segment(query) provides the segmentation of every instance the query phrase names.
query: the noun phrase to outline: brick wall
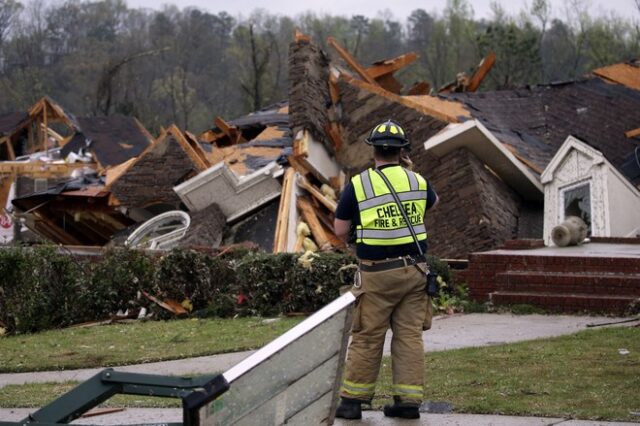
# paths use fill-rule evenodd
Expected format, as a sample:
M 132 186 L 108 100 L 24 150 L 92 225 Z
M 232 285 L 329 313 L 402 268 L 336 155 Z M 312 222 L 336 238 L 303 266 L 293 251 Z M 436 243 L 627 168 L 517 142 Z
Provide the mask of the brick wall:
M 461 148 L 439 159 L 425 156 L 425 161 L 418 170 L 428 178 L 440 197 L 440 205 L 426 213 L 429 236 L 429 249 L 431 253 L 441 257 L 452 258 L 464 258 L 471 252 L 488 250 L 499 247 L 507 240 L 517 236 L 519 209 L 521 202 L 520 197 L 487 169 L 481 161 L 466 149 Z
M 111 189 L 121 204 L 129 208 L 138 207 L 144 207 L 151 204 L 163 203 L 178 207 L 181 201 L 172 188 L 176 185 L 184 181 L 186 176 L 195 175 L 197 170 L 192 161 L 177 141 L 171 135 L 157 143 L 148 151 L 122 176 L 112 185 Z

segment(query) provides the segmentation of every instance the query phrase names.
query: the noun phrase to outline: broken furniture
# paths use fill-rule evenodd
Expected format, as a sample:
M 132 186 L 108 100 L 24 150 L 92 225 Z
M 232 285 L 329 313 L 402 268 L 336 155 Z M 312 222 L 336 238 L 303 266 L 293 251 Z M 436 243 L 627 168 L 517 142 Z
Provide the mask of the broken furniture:
M 177 398 L 182 399 L 183 423 L 172 423 L 171 426 L 248 425 L 264 424 L 273 425 L 327 425 L 333 423 L 343 368 L 351 319 L 351 307 L 356 298 L 349 292 L 332 302 L 298 325 L 222 374 L 190 378 L 128 373 L 107 369 L 30 415 L 20 422 L 0 422 L 0 426 L 10 426 L 67 424 L 115 394 L 127 394 Z

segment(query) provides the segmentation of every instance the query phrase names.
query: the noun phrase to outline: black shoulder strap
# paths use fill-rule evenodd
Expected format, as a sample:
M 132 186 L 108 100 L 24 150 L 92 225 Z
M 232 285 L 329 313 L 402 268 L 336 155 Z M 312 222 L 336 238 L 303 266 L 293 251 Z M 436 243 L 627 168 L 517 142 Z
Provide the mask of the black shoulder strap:
M 376 168 L 374 170 L 382 179 L 384 181 L 398 206 L 401 213 L 408 227 L 416 245 L 418 249 L 418 253 L 422 256 L 424 253 L 419 243 L 417 236 L 413 227 L 405 211 L 397 194 L 385 174 Z

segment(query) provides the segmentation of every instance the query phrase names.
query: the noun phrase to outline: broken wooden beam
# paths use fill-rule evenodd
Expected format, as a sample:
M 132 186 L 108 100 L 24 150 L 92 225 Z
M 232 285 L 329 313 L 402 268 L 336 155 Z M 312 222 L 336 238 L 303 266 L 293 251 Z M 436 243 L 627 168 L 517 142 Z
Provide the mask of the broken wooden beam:
M 391 59 L 384 60 L 375 63 L 370 67 L 366 69 L 368 75 L 375 79 L 382 76 L 392 74 L 399 70 L 416 61 L 418 57 L 415 52 L 410 52 Z
M 385 74 L 375 79 L 379 86 L 391 92 L 396 94 L 400 94 L 402 90 L 402 84 L 391 74 Z
M 343 147 L 343 142 L 339 125 L 335 122 L 330 122 L 327 127 L 326 132 L 334 147 L 337 152 Z
M 298 185 L 309 192 L 312 196 L 333 213 L 335 213 L 337 207 L 337 203 L 324 195 L 319 189 L 315 187 L 303 176 L 299 176 L 297 180 Z
M 308 225 L 315 240 L 321 250 L 325 250 L 331 247 L 328 237 L 322 225 L 316 215 L 315 210 L 309 200 L 305 197 L 298 197 L 296 204 L 298 209 L 301 213 L 305 221 Z
M 633 138 L 639 136 L 640 136 L 640 128 L 638 128 L 636 129 L 627 131 L 626 133 L 625 131 L 625 136 L 628 138 Z
M 428 95 L 430 93 L 431 87 L 429 83 L 424 81 L 423 81 L 415 83 L 409 90 L 408 89 L 407 95 L 412 96 L 424 95 Z
M 424 114 L 449 123 L 456 123 L 460 122 L 460 118 L 440 111 L 432 107 L 417 102 L 410 98 L 397 95 L 387 91 L 376 85 L 372 85 L 344 74 L 340 76 L 344 81 L 351 85 L 383 97 L 392 102 L 398 103 L 406 107 L 414 109 Z
M 167 299 L 163 301 L 151 295 L 144 291 L 141 292 L 147 299 L 156 304 L 165 310 L 175 315 L 180 316 L 186 316 L 188 313 L 186 309 L 178 302 L 171 299 Z
M 303 33 L 298 29 L 296 28 L 295 32 L 294 33 L 294 39 L 296 43 L 303 42 L 311 42 L 311 36 L 307 35 Z
M 8 160 L 13 161 L 15 160 L 15 152 L 12 145 L 11 141 L 9 137 L 3 137 L 5 138 L 0 138 L 0 145 L 5 144 L 6 144 L 6 148 Z
M 214 124 L 229 138 L 231 146 L 239 143 L 246 142 L 242 135 L 241 131 L 237 127 L 230 124 L 220 117 L 216 117 L 214 120 Z
M 287 160 L 290 166 L 301 175 L 306 177 L 307 176 L 311 173 L 309 169 L 305 166 L 304 162 L 298 157 L 292 155 L 287 157 Z
M 331 73 L 329 79 L 329 89 L 331 100 L 333 105 L 336 105 L 339 101 L 340 97 L 339 90 L 337 84 L 338 78 L 335 74 Z
M 496 56 L 495 52 L 490 52 L 486 57 L 482 59 L 476 70 L 469 80 L 468 84 L 465 89 L 465 91 L 470 92 L 475 92 L 478 88 L 486 76 L 491 70 L 496 60 Z
M 273 253 L 282 253 L 287 251 L 287 238 L 289 227 L 289 223 L 291 200 L 292 194 L 295 189 L 294 184 L 295 176 L 296 172 L 294 168 L 288 168 L 284 175 L 281 195 L 277 218 L 273 249 Z
M 375 79 L 368 74 L 366 69 L 345 49 L 332 37 L 327 38 L 327 44 L 334 48 L 338 54 L 342 57 L 352 70 L 356 72 L 362 79 L 370 84 L 377 85 Z

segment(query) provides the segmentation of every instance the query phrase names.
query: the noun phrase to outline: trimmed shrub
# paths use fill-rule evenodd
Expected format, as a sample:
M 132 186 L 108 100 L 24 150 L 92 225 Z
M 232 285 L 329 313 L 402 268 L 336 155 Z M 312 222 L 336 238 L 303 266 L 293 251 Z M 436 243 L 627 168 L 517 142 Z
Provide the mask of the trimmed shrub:
M 26 262 L 25 253 L 22 248 L 7 248 L 5 249 L 0 249 L 0 321 L 6 328 L 7 333 L 14 333 L 16 330 L 16 324 L 18 320 L 16 317 L 22 308 L 21 295 L 24 291 L 24 280 L 23 275 L 28 266 Z
M 121 309 L 125 310 L 139 307 L 148 303 L 138 299 L 138 292 L 144 290 L 148 292 L 153 291 L 154 279 L 154 259 L 143 252 L 124 248 L 122 249 L 110 249 L 106 251 L 101 261 L 89 264 L 90 278 L 85 286 L 81 299 L 81 305 L 85 311 L 82 319 L 88 321 L 100 318 L 105 318 Z
M 169 298 L 185 304 L 196 311 L 208 308 L 213 312 L 227 313 L 232 302 L 228 294 L 234 286 L 235 282 L 233 271 L 228 263 L 203 253 L 192 250 L 175 249 L 160 258 L 156 268 L 155 277 L 154 295 L 162 299 Z
M 81 292 L 82 268 L 72 257 L 58 253 L 51 246 L 36 251 L 24 249 L 11 249 L 7 252 L 3 251 L 3 259 L 0 263 L 4 270 L 2 280 L 3 296 L 6 296 L 7 313 L 0 313 L 9 333 L 23 333 L 70 325 L 77 321 L 77 311 Z M 7 268 L 12 269 L 6 278 L 4 273 Z
M 353 282 L 354 268 L 342 268 L 357 263 L 354 257 L 336 253 L 324 253 L 303 255 L 287 253 L 277 254 L 249 251 L 242 257 L 236 255 L 219 257 L 192 250 L 176 249 L 160 257 L 155 253 L 123 249 L 106 250 L 103 257 L 85 258 L 81 261 L 50 247 L 33 248 L 10 248 L 0 250 L 0 320 L 9 334 L 32 332 L 62 327 L 81 322 L 106 319 L 121 309 L 144 307 L 150 307 L 157 318 L 169 318 L 173 316 L 146 299 L 138 297 L 138 292 L 143 290 L 161 300 L 174 299 L 198 316 L 271 315 L 314 312 L 337 297 L 341 286 Z M 443 284 L 437 301 L 445 307 L 458 303 L 464 292 L 454 291 Z M 431 257 L 431 269 L 440 275 L 442 283 L 450 279 L 448 265 Z

